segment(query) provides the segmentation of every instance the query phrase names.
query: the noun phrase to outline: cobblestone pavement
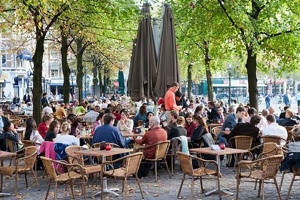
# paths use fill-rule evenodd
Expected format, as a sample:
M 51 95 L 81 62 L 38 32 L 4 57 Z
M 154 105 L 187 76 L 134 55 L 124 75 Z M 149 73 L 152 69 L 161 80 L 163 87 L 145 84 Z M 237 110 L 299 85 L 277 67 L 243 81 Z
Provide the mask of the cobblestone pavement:
M 146 177 L 141 179 L 141 184 L 144 194 L 145 200 L 157 200 L 176 199 L 180 183 L 182 177 L 182 173 L 176 165 L 174 176 L 170 179 L 165 169 L 160 169 L 158 173 L 159 179 L 156 183 L 152 172 Z M 31 175 L 28 175 L 30 188 L 29 186 L 28 190 L 25 186 L 24 176 L 20 175 L 19 186 L 19 194 L 8 197 L 0 197 L 0 199 L 9 199 L 7 200 L 20 199 L 28 200 L 37 199 L 44 199 L 45 197 L 48 183 L 48 179 L 42 177 L 43 173 L 38 170 L 38 179 L 41 186 L 41 191 L 38 190 Z M 228 168 L 222 167 L 221 171 L 223 175 L 221 179 L 221 186 L 225 188 L 229 188 L 231 192 L 235 195 L 236 187 L 235 173 L 233 168 Z M 240 192 L 239 199 L 257 199 L 257 190 L 254 190 L 254 182 L 248 182 L 242 182 L 240 186 Z M 89 179 L 87 186 L 87 195 L 88 199 L 99 199 L 99 196 L 94 197 L 93 195 L 99 190 L 99 186 L 100 182 L 98 177 L 95 179 Z M 134 178 L 130 178 L 128 182 L 129 186 L 129 191 L 128 199 L 142 199 L 138 188 L 135 183 Z M 209 196 L 200 193 L 200 182 L 198 179 L 195 183 L 195 187 L 194 191 L 195 199 L 212 200 L 218 199 L 218 195 L 214 194 Z M 277 195 L 276 189 L 274 184 L 265 184 L 266 199 L 279 199 Z M 7 192 L 14 193 L 14 178 L 5 177 L 3 189 L 2 192 Z M 180 199 L 190 199 L 190 187 L 191 179 L 187 178 L 183 186 Z M 281 192 L 283 200 L 284 198 L 285 200 L 292 175 L 288 173 L 285 177 L 283 186 Z M 70 190 L 64 191 L 65 187 L 60 185 L 58 192 L 58 198 L 63 200 L 71 199 Z M 205 191 L 208 191 L 214 187 L 216 182 L 213 178 L 208 178 L 203 181 Z M 299 182 L 295 182 L 290 197 L 292 199 L 300 199 L 299 194 Z M 108 187 L 121 188 L 121 181 L 117 181 L 109 178 L 108 183 Z M 126 199 L 119 190 L 119 196 L 117 197 L 106 194 L 104 199 Z M 75 199 L 84 199 L 80 194 L 80 186 L 76 185 L 75 188 Z M 229 200 L 235 199 L 235 196 L 230 196 L 222 193 L 222 199 Z M 277 176 L 278 185 L 281 179 L 282 174 L 279 172 Z M 49 200 L 53 198 L 54 191 L 52 187 L 50 194 Z

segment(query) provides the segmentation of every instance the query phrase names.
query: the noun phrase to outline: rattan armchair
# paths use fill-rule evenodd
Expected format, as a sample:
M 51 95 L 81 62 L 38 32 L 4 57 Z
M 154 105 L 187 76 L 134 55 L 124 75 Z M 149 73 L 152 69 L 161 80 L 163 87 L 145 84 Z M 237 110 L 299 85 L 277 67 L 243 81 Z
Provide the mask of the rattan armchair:
M 18 188 L 18 184 L 19 174 L 24 174 L 25 176 L 26 187 L 28 188 L 27 173 L 30 172 L 33 174 L 34 178 L 39 190 L 40 190 L 39 184 L 37 179 L 36 174 L 34 170 L 34 166 L 36 161 L 37 153 L 37 148 L 35 147 L 26 147 L 25 149 L 25 153 L 24 157 L 17 159 L 14 166 L 4 166 L 0 167 L 1 181 L 1 185 L 0 187 L 2 192 L 3 180 L 3 175 L 10 176 L 15 176 L 15 187 L 14 185 L 15 190 L 15 194 L 17 194 Z
M 217 142 L 217 138 L 218 134 L 222 131 L 222 126 L 216 126 L 211 129 L 211 134 L 215 136 L 214 137 L 215 142 Z
M 230 138 L 230 140 L 228 142 L 230 147 L 238 149 L 249 150 L 251 149 L 253 141 L 253 137 L 249 136 L 237 136 Z M 238 162 L 243 158 L 245 154 L 241 154 L 238 156 L 235 155 L 235 159 L 234 168 Z M 249 151 L 250 152 L 246 154 L 248 155 L 250 160 L 252 160 L 253 157 L 251 152 Z
M 24 147 L 35 146 L 36 146 L 36 143 L 34 141 L 28 140 L 23 140 L 22 142 L 24 145 Z
M 101 164 L 93 165 L 85 165 L 84 162 L 83 155 L 80 155 L 73 152 L 82 150 L 81 146 L 69 146 L 65 149 L 67 156 L 68 162 L 71 164 L 78 164 L 82 166 L 83 173 L 86 175 L 96 173 L 100 173 L 102 170 L 102 166 Z
M 253 161 L 240 161 L 238 164 L 238 168 L 236 176 L 237 181 L 236 190 L 236 198 L 234 199 L 238 200 L 239 190 L 239 186 L 242 178 L 248 178 L 256 180 L 260 181 L 259 182 L 258 198 L 259 196 L 260 198 L 260 193 L 262 190 L 262 196 L 263 200 L 265 199 L 264 188 L 264 184 L 265 180 L 272 179 L 274 180 L 274 183 L 276 187 L 279 198 L 281 200 L 281 196 L 279 188 L 276 179 L 276 175 L 277 173 L 283 157 L 282 155 L 274 155 L 276 156 L 271 156 L 263 158 Z
M 281 144 L 281 140 L 283 140 L 281 137 L 277 136 L 265 135 L 267 136 L 262 136 L 261 138 L 263 142 L 263 143 L 272 142 L 273 142 L 279 145 Z
M 141 195 L 143 200 L 144 198 L 143 193 L 137 174 L 139 169 L 143 154 L 142 152 L 137 152 L 115 160 L 111 161 L 105 161 L 103 164 L 104 166 L 109 165 L 113 168 L 109 170 L 101 172 L 101 199 L 103 199 L 103 192 L 104 194 L 103 187 L 103 177 L 106 176 L 111 177 L 118 178 L 123 180 L 122 188 L 122 192 L 126 193 L 125 194 L 125 199 L 127 199 L 128 188 L 127 184 L 127 178 L 131 176 L 134 176 L 140 190 Z M 122 161 L 122 165 L 120 168 L 114 169 L 113 164 Z
M 168 151 L 170 143 L 170 142 L 168 139 L 167 141 L 159 142 L 155 144 L 151 145 L 148 146 L 140 149 L 135 150 L 138 151 L 144 150 L 143 151 L 144 153 L 147 148 L 148 149 L 155 148 L 155 154 L 154 158 L 148 158 L 144 155 L 143 160 L 148 161 L 154 162 L 154 166 L 155 180 L 157 183 L 157 162 L 160 161 L 164 163 L 167 169 L 170 178 L 171 180 L 171 173 L 170 173 L 166 159 L 166 158 Z
M 49 198 L 48 197 L 49 191 L 52 184 L 54 181 L 55 185 L 54 198 L 56 200 L 57 198 L 57 190 L 58 184 L 62 184 L 69 183 L 71 190 L 73 200 L 74 198 L 74 190 L 73 188 L 75 179 L 76 180 L 81 180 L 81 186 L 82 194 L 84 195 L 84 199 L 86 199 L 86 192 L 85 188 L 86 188 L 85 184 L 86 178 L 84 175 L 82 166 L 78 164 L 68 164 L 67 162 L 63 161 L 59 161 L 53 160 L 49 158 L 43 157 L 41 157 L 44 166 L 49 179 L 49 182 L 45 199 Z M 54 167 L 53 163 L 56 163 L 60 165 L 65 166 L 68 170 L 66 173 L 58 174 Z
M 178 193 L 177 198 L 179 198 L 181 192 L 182 186 L 186 176 L 187 175 L 191 176 L 192 180 L 191 181 L 191 199 L 193 199 L 194 195 L 194 183 L 195 179 L 200 179 L 201 192 L 203 193 L 204 191 L 202 181 L 202 177 L 205 176 L 212 176 L 212 175 L 217 177 L 218 187 L 219 198 L 221 199 L 220 188 L 220 181 L 219 179 L 221 175 L 219 171 L 219 168 L 217 162 L 212 160 L 206 160 L 193 156 L 181 152 L 177 152 L 177 156 L 179 160 L 181 168 L 183 172 L 183 176 L 180 187 Z M 199 167 L 194 169 L 192 163 L 193 159 L 198 161 Z M 214 167 L 214 170 L 210 169 Z

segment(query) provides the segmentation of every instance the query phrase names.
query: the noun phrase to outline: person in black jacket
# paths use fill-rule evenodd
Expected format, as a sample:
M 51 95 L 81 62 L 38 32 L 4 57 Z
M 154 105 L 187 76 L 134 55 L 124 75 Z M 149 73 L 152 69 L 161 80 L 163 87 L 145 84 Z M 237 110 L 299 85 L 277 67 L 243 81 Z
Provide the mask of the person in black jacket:
M 10 140 L 16 143 L 21 144 L 22 144 L 21 139 L 20 141 L 19 136 L 17 132 L 14 128 L 14 124 L 9 121 L 7 121 L 4 125 L 3 130 L 4 140 L 3 142 L 5 145 L 4 144 L 5 148 L 6 151 L 6 139 L 9 140 Z M 2 151 L 2 146 L 1 149 Z M 3 148 L 4 150 L 4 147 Z
M 170 129 L 170 131 L 168 133 L 168 140 L 172 140 L 170 139 L 181 136 L 187 136 L 187 131 L 184 127 L 185 119 L 183 116 L 179 116 L 176 121 L 177 124 L 178 125 Z
M 182 109 L 188 108 L 188 104 L 187 103 L 184 95 L 179 91 L 178 90 L 175 94 L 176 105 L 178 106 L 182 106 Z
M 193 118 L 194 123 L 195 121 L 196 127 L 194 131 L 191 136 L 191 144 L 193 148 L 197 148 L 200 147 L 202 140 L 202 136 L 208 133 L 208 127 L 206 123 L 205 119 L 198 115 L 194 115 Z M 208 146 L 206 145 L 204 144 L 204 146 Z
M 217 107 L 216 109 L 215 104 L 213 101 L 209 101 L 211 102 L 208 102 L 208 109 L 206 109 L 208 117 L 209 122 L 212 122 L 220 120 L 220 117 L 217 111 Z

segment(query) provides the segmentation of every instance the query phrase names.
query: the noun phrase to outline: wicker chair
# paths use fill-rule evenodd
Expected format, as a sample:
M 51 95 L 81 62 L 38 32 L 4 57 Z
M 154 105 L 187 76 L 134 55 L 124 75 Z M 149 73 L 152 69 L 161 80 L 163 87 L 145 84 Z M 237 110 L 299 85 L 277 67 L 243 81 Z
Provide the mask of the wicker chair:
M 18 147 L 18 143 L 11 140 L 6 139 L 6 144 L 9 151 L 9 152 L 13 152 L 17 154 L 17 158 L 23 157 L 24 155 L 25 154 L 21 152 L 25 149 L 19 149 Z M 9 163 L 10 167 L 12 162 L 13 160 L 13 159 L 10 159 L 10 165 Z
M 286 129 L 288 134 L 287 141 L 288 142 L 293 141 L 293 139 L 292 132 L 291 132 L 294 127 L 292 126 L 285 126 Z
M 251 149 L 253 141 L 253 137 L 249 136 L 237 136 L 230 138 L 230 140 L 228 142 L 230 147 L 238 149 L 249 150 Z M 235 159 L 234 168 L 239 161 L 244 157 L 244 154 L 240 154 L 239 156 L 235 155 Z M 252 161 L 252 159 L 253 157 L 250 151 L 247 153 L 249 156 Z
M 289 199 L 291 190 L 294 182 L 296 180 L 296 176 L 300 176 L 300 169 L 298 169 L 300 168 L 296 169 L 293 167 L 292 169 L 293 175 L 290 185 L 286 199 Z
M 217 162 L 212 160 L 206 160 L 193 156 L 181 152 L 177 152 L 177 156 L 179 160 L 181 168 L 183 172 L 183 176 L 180 187 L 178 193 L 177 198 L 179 198 L 184 180 L 185 180 L 185 176 L 188 175 L 192 177 L 191 184 L 191 199 L 193 199 L 194 195 L 194 183 L 195 179 L 199 178 L 200 180 L 201 192 L 203 193 L 204 191 L 202 181 L 202 177 L 205 176 L 210 176 L 212 175 L 217 177 L 219 198 L 221 199 L 220 186 L 220 182 L 219 177 L 221 176 Z M 199 168 L 194 169 L 192 163 L 193 159 L 198 161 L 199 165 L 200 165 Z M 210 169 L 215 167 L 215 170 Z
M 276 143 L 276 144 L 280 145 L 281 141 L 282 140 L 284 140 L 282 138 L 278 136 L 273 136 L 269 135 L 267 136 L 263 136 L 261 137 L 263 142 L 263 143 L 272 142 Z
M 269 179 L 273 179 L 276 187 L 279 198 L 280 199 L 281 199 L 281 195 L 279 189 L 276 179 L 276 175 L 277 173 L 283 157 L 282 155 L 274 155 L 276 156 L 272 156 L 264 158 L 263 158 L 253 161 L 240 161 L 238 164 L 238 168 L 236 177 L 237 181 L 236 198 L 234 199 L 238 200 L 239 190 L 239 186 L 242 178 L 248 178 L 256 180 L 259 180 L 259 184 L 258 197 L 260 197 L 260 192 L 262 189 L 262 198 L 265 199 L 264 188 L 264 181 Z M 244 173 L 243 169 L 244 170 L 247 169 Z
M 27 173 L 30 172 L 33 174 L 34 178 L 39 190 L 40 190 L 39 184 L 34 170 L 34 167 L 37 155 L 37 148 L 35 147 L 29 147 L 25 148 L 25 156 L 16 160 L 15 166 L 6 166 L 0 167 L 1 181 L 1 185 L 0 187 L 2 192 L 3 180 L 3 175 L 10 176 L 15 176 L 15 187 L 14 185 L 15 190 L 15 194 L 17 194 L 18 188 L 18 182 L 19 174 L 24 174 L 25 176 L 26 187 L 28 188 Z
M 101 199 L 103 199 L 103 177 L 106 176 L 111 177 L 118 178 L 123 180 L 122 188 L 122 192 L 126 193 L 125 194 L 125 199 L 127 199 L 127 192 L 128 194 L 127 188 L 128 190 L 127 183 L 127 178 L 131 176 L 134 176 L 140 190 L 141 195 L 143 200 L 144 199 L 143 192 L 137 175 L 142 158 L 143 154 L 142 152 L 137 152 L 139 153 L 134 153 L 118 159 L 111 161 L 106 161 L 102 164 L 105 165 L 109 165 L 113 168 L 111 170 L 101 172 Z M 118 162 L 122 160 L 122 167 L 115 169 L 113 167 L 113 164 Z
M 102 170 L 102 165 L 86 165 L 84 164 L 84 160 L 82 155 L 76 154 L 73 152 L 82 150 L 81 146 L 69 146 L 65 149 L 67 156 L 68 162 L 71 164 L 77 164 L 81 165 L 83 172 L 86 175 L 96 173 L 100 173 Z
M 73 200 L 74 198 L 74 193 L 73 189 L 74 181 L 80 179 L 81 179 L 81 186 L 82 194 L 84 195 L 84 199 L 86 199 L 86 194 L 85 187 L 86 189 L 85 182 L 85 177 L 81 165 L 75 164 L 69 164 L 64 161 L 59 161 L 53 160 L 49 158 L 43 157 L 41 157 L 44 166 L 47 173 L 49 179 L 49 183 L 45 199 L 47 199 L 52 182 L 55 182 L 55 184 L 54 199 L 57 199 L 57 188 L 58 184 L 64 184 L 68 182 L 70 185 Z M 54 163 L 67 167 L 68 171 L 68 172 L 60 174 L 57 174 L 57 173 L 54 167 Z M 74 167 L 76 169 L 76 173 L 74 169 Z
M 172 138 L 170 141 L 171 145 L 170 144 L 171 148 L 172 149 L 169 149 L 168 157 L 169 155 L 171 159 L 171 173 L 173 177 L 174 174 L 174 163 L 177 155 L 176 153 L 177 151 L 181 151 L 181 145 L 180 140 L 177 136 L 176 138 Z
M 36 146 L 36 143 L 34 141 L 28 140 L 23 140 L 22 142 L 24 145 L 24 147 L 35 146 Z
M 149 161 L 154 162 L 154 166 L 155 180 L 157 183 L 157 163 L 158 161 L 162 161 L 165 165 L 167 169 L 170 178 L 171 180 L 171 173 L 170 173 L 166 159 L 166 158 L 168 151 L 170 143 L 170 142 L 168 139 L 167 141 L 159 142 L 155 144 L 147 146 L 147 147 L 141 149 L 145 152 L 144 150 L 151 148 L 155 148 L 155 154 L 154 158 L 149 158 L 145 157 L 145 154 L 143 159 L 146 161 Z M 142 150 L 140 149 L 136 150 L 138 151 Z

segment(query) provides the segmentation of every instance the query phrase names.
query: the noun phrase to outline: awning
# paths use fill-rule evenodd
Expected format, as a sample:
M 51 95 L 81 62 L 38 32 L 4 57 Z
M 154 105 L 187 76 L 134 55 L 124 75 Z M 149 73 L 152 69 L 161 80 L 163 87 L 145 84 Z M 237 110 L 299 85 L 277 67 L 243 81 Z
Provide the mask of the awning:
M 64 79 L 51 79 L 51 83 L 48 84 L 51 86 L 63 86 L 64 81 L 62 80 Z M 75 80 L 73 83 L 73 86 L 77 86 L 77 84 Z M 72 87 L 72 83 L 70 80 L 70 87 Z
M 31 53 L 28 49 L 23 49 L 25 50 L 21 50 L 17 55 L 17 59 L 18 58 L 22 60 L 25 60 L 31 62 L 32 62 L 32 57 L 33 57 Z

